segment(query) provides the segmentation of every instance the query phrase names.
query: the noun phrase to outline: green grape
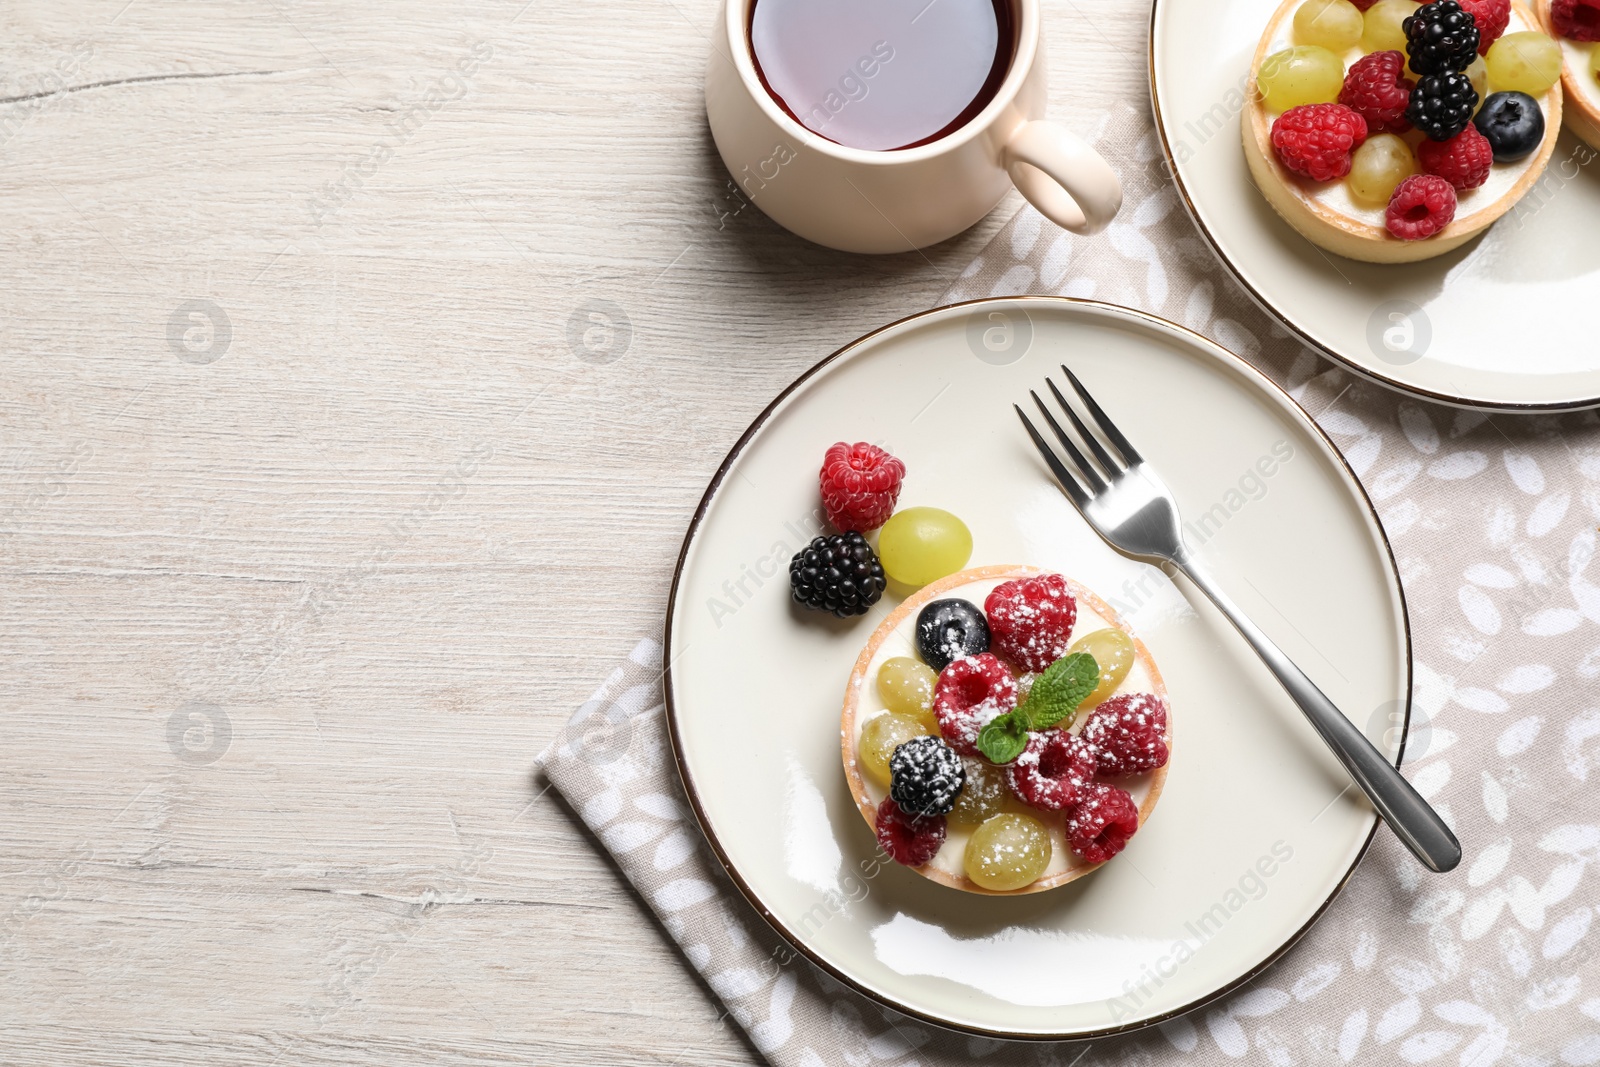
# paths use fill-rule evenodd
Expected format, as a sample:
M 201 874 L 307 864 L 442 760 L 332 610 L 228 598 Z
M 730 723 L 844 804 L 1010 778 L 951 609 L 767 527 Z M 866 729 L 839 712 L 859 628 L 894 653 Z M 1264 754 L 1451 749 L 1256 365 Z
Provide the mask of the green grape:
M 1322 46 L 1298 45 L 1267 56 L 1257 73 L 1257 84 L 1269 107 L 1278 113 L 1300 105 L 1335 101 L 1343 84 L 1344 65 L 1337 55 Z
M 870 720 L 863 726 L 858 745 L 859 764 L 869 776 L 886 788 L 891 780 L 889 761 L 897 747 L 914 737 L 930 735 L 931 731 L 918 719 L 887 712 Z
M 1406 54 L 1406 37 L 1402 24 L 1404 19 L 1415 13 L 1419 5 L 1408 0 L 1379 0 L 1365 12 L 1363 33 L 1360 44 L 1363 51 L 1369 53 L 1392 50 Z
M 1308 0 L 1297 9 L 1293 19 L 1293 34 L 1295 43 L 1320 46 L 1338 52 L 1348 51 L 1359 43 L 1364 33 L 1364 19 L 1361 11 L 1349 0 Z
M 1355 151 L 1347 184 L 1352 196 L 1359 201 L 1376 205 L 1387 205 L 1400 181 L 1420 171 L 1410 146 L 1401 137 L 1388 133 L 1381 133 L 1371 137 Z
M 1127 676 L 1132 667 L 1135 651 L 1132 639 L 1120 629 L 1108 627 L 1087 634 L 1072 644 L 1068 650 L 1068 655 L 1081 652 L 1091 655 L 1100 669 L 1100 680 L 1095 689 L 1081 702 L 1080 707 L 1093 708 L 1110 697 Z
M 1548 36 L 1531 30 L 1504 35 L 1491 46 L 1486 57 L 1489 81 L 1493 91 L 1520 91 L 1537 97 L 1548 91 L 1560 78 L 1563 60 L 1561 47 Z
M 1478 101 L 1474 110 L 1474 114 L 1483 107 L 1489 93 L 1488 87 L 1489 79 L 1487 62 L 1482 55 L 1475 58 L 1465 72 L 1477 95 Z
M 1591 78 L 1600 83 L 1600 42 L 1598 42 L 1591 47 L 1589 54 L 1589 71 Z
M 995 891 L 1008 891 L 1022 888 L 1036 881 L 1048 866 L 1052 853 L 1050 838 L 1044 826 L 1036 819 L 1020 813 L 1001 813 L 991 817 L 974 831 L 966 846 L 964 864 L 967 876 L 980 887 Z
M 895 657 L 885 661 L 879 668 L 876 678 L 878 694 L 889 711 L 921 722 L 933 731 L 937 731 L 937 724 L 932 712 L 932 704 L 937 675 L 930 667 L 911 657 Z
M 1011 792 L 1005 780 L 1005 772 L 984 760 L 964 758 L 966 781 L 957 797 L 954 807 L 947 817 L 951 826 L 958 827 L 975 827 L 1014 806 Z
M 888 578 L 904 586 L 918 588 L 962 569 L 970 558 L 972 550 L 972 535 L 963 522 L 951 513 L 931 507 L 913 507 L 895 513 L 879 531 L 878 554 Z

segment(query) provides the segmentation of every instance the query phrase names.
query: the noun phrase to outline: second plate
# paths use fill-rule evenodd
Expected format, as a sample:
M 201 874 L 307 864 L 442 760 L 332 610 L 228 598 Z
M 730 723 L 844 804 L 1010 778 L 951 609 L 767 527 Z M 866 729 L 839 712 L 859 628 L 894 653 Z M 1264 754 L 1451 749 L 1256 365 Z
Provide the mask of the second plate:
M 1241 0 L 1221 6 L 1207 0 L 1154 0 L 1150 40 L 1150 75 L 1156 122 L 1180 194 L 1203 235 L 1255 300 L 1313 348 L 1371 379 L 1441 402 L 1511 411 L 1547 411 L 1600 406 L 1600 346 L 1593 341 L 1593 304 L 1600 295 L 1600 163 L 1592 149 L 1564 133 L 1541 182 L 1483 236 L 1442 257 L 1408 265 L 1367 265 L 1322 251 L 1284 224 L 1252 182 L 1241 147 L 1240 119 L 1252 55 L 1280 0 Z

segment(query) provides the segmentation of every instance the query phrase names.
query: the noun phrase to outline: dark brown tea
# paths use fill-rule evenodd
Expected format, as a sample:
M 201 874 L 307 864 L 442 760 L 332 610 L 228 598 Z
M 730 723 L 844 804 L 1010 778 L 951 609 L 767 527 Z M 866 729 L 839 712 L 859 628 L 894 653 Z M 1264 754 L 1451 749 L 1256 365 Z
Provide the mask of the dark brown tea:
M 929 143 L 958 130 L 994 98 L 1009 68 L 1014 48 L 1014 22 L 1009 0 L 755 0 L 750 23 L 750 44 L 759 76 L 771 96 L 802 126 L 838 144 L 865 150 L 894 150 Z

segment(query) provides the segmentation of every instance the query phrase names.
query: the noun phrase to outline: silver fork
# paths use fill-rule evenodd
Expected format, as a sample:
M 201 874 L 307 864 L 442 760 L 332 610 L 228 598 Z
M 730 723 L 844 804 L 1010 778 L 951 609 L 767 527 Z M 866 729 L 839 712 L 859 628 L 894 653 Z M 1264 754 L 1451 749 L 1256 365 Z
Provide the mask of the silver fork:
M 1129 555 L 1170 562 L 1204 592 L 1254 649 L 1398 837 L 1431 871 L 1446 872 L 1457 866 L 1462 854 L 1460 843 L 1439 816 L 1377 748 L 1263 632 L 1217 586 L 1184 542 L 1178 509 L 1170 491 L 1067 367 L 1061 366 L 1091 420 L 1120 456 L 1115 457 L 1088 428 L 1051 379 L 1045 382 L 1096 462 L 1090 462 L 1035 391 L 1029 393 L 1077 472 L 1070 471 L 1020 408 L 1013 405 L 1031 438 L 1065 492 L 1094 530 L 1114 548 Z

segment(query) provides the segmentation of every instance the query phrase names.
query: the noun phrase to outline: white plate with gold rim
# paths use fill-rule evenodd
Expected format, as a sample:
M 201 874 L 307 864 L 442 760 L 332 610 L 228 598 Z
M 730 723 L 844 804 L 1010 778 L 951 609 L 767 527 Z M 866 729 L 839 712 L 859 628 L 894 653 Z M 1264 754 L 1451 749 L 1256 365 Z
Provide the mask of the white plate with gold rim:
M 1154 0 L 1150 39 L 1150 77 L 1156 123 L 1178 191 L 1199 229 L 1247 292 L 1305 343 L 1365 377 L 1441 402 L 1510 411 L 1547 411 L 1600 406 L 1600 347 L 1589 337 L 1587 308 L 1600 293 L 1600 201 L 1600 162 L 1595 151 L 1564 131 L 1541 181 L 1482 236 L 1439 258 L 1411 264 L 1364 264 L 1322 251 L 1283 222 L 1252 183 L 1241 144 L 1240 121 L 1252 55 L 1281 0 L 1242 0 L 1222 6 L 1200 0 Z
M 1171 1017 L 1239 986 L 1290 946 L 1331 902 L 1369 843 L 1377 820 L 1306 722 L 1220 616 L 1188 599 L 1158 571 L 1116 555 L 1091 532 L 1049 478 L 1009 408 L 1067 361 L 1172 487 L 1208 563 L 1257 621 L 1376 742 L 1396 750 L 1410 686 L 1409 629 L 1393 560 L 1372 506 L 1337 452 L 1294 401 L 1243 361 L 1194 333 L 1134 311 L 1060 298 L 1016 298 L 943 307 L 888 326 L 838 351 L 790 387 L 758 418 L 720 468 L 686 536 L 667 616 L 667 706 L 674 751 L 692 806 L 718 857 L 749 902 L 809 959 L 861 993 L 915 1017 L 970 1033 L 1057 1041 L 1123 1031 Z M 908 464 L 900 504 L 942 506 L 966 520 L 976 545 L 969 566 L 1025 564 L 1059 571 L 1095 591 L 1132 624 L 1161 668 L 1180 735 L 1160 804 L 1124 852 L 1086 878 L 1034 895 L 995 898 L 962 893 L 878 860 L 874 839 L 855 808 L 839 756 L 839 713 L 852 665 L 896 600 L 888 596 L 865 618 L 843 622 L 794 608 L 787 593 L 787 559 L 820 528 L 816 473 L 823 451 L 836 440 L 881 442 Z

